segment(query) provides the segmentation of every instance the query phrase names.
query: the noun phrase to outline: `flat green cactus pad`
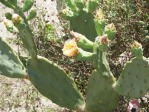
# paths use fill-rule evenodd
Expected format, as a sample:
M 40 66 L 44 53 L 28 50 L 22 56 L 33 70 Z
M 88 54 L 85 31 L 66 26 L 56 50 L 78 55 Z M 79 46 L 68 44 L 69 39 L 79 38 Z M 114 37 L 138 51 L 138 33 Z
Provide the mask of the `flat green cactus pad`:
M 94 18 L 93 14 L 85 12 L 86 11 L 80 11 L 79 14 L 79 16 L 71 18 L 70 23 L 70 30 L 72 30 L 76 32 L 80 33 L 86 36 L 89 40 L 94 41 L 96 36 L 97 36 L 97 35 L 94 22 Z
M 121 95 L 130 96 L 128 97 L 135 98 L 139 98 L 144 96 L 147 91 L 149 91 L 149 63 L 146 58 L 143 59 L 135 58 L 134 59 L 126 64 L 119 78 L 115 84 L 113 85 L 115 90 Z
M 88 112 L 110 112 L 114 109 L 115 109 L 118 103 L 119 95 L 113 90 L 112 85 L 114 83 L 114 79 L 98 74 L 96 71 L 94 71 L 89 80 L 88 84 L 87 93 L 86 110 Z
M 3 41 L 1 37 L 0 38 L 0 75 L 4 75 L 8 77 L 15 78 L 24 78 L 26 74 L 25 69 L 25 68 L 21 62 L 18 57 L 8 44 L 4 41 Z
M 27 69 L 28 67 L 28 72 L 30 80 L 38 90 L 39 92 L 51 100 L 52 102 L 57 104 L 63 107 L 65 107 L 71 109 L 79 109 L 84 105 L 84 101 L 83 97 L 79 91 L 78 91 L 76 86 L 74 82 L 70 79 L 64 71 L 56 65 L 51 62 L 45 58 L 38 56 L 37 60 L 28 60 Z

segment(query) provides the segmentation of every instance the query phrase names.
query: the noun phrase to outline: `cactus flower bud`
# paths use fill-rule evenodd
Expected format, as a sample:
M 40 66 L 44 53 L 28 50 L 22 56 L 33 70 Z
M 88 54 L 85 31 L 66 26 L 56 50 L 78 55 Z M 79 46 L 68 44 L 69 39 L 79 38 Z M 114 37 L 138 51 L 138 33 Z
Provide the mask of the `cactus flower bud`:
M 68 8 L 63 9 L 60 14 L 62 17 L 69 20 L 73 17 L 74 17 L 78 16 L 78 13 L 77 12 L 73 12 L 70 8 L 66 7 Z
M 6 19 L 3 21 L 6 28 L 9 32 L 13 33 L 14 31 L 13 25 L 12 22 Z
M 71 9 L 68 8 L 66 8 L 62 10 L 61 13 L 65 14 Z
M 71 31 L 70 32 L 71 36 L 72 35 L 76 42 L 77 42 L 81 39 L 79 38 L 83 36 L 83 35 L 79 33 Z
M 64 55 L 68 56 L 69 57 L 74 57 L 78 55 L 79 51 L 78 46 L 77 48 L 77 44 L 75 40 L 76 39 L 70 39 L 66 41 L 65 42 L 64 46 L 62 50 Z
M 106 25 L 105 29 L 109 29 L 114 32 L 116 32 L 116 28 L 114 24 L 112 23 L 107 25 Z
M 131 100 L 128 105 L 128 111 L 131 112 L 139 112 L 140 110 L 140 105 L 138 101 L 139 100 Z
M 135 41 L 134 41 L 131 46 L 133 48 L 142 48 L 142 46 L 139 42 Z
M 79 33 L 71 31 L 70 33 L 77 43 L 77 46 L 83 49 L 91 51 L 92 49 L 93 51 L 93 42 L 89 40 L 83 35 Z
M 12 22 L 15 24 L 20 23 L 23 19 L 17 14 L 13 14 L 12 17 Z
M 6 27 L 9 26 L 9 22 L 6 18 L 3 22 L 4 22 L 4 24 Z
M 104 33 L 108 35 L 109 40 L 112 40 L 114 37 L 116 33 L 116 28 L 114 24 L 112 23 L 110 24 L 109 24 L 105 26 L 105 30 Z
M 143 49 L 141 44 L 136 41 L 134 41 L 131 46 L 132 53 L 133 53 L 135 57 L 139 58 L 143 58 Z
M 95 19 L 94 20 L 96 31 L 99 37 L 100 36 L 103 34 L 103 33 L 105 26 L 106 21 L 104 17 L 104 15 L 101 9 L 98 9 L 96 12 Z
M 104 15 L 102 9 L 98 9 L 96 12 L 95 19 L 99 19 L 100 20 L 104 19 Z
M 13 14 L 12 17 L 12 21 L 14 25 L 17 29 L 23 29 L 27 26 L 26 25 L 22 17 L 17 14 Z
M 107 51 L 109 47 L 109 40 L 107 36 L 108 35 L 104 35 L 102 36 L 98 36 L 96 39 L 97 42 L 99 42 L 99 49 L 102 51 Z
M 148 40 L 149 40 L 149 35 L 145 36 L 145 39 Z
M 107 36 L 108 35 L 102 35 L 104 36 L 100 36 L 99 40 L 100 38 L 100 44 L 103 44 L 109 46 L 109 40 Z

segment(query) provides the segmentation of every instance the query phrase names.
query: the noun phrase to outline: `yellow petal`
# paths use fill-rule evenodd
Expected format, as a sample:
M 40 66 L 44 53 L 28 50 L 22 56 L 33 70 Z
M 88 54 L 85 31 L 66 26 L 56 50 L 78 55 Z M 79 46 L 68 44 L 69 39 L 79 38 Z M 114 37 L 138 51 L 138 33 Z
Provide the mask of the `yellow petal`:
M 63 54 L 69 57 L 73 57 L 77 56 L 77 55 L 79 52 L 77 45 L 77 42 L 76 44 L 75 39 L 70 39 L 66 41 L 62 50 L 63 50 Z

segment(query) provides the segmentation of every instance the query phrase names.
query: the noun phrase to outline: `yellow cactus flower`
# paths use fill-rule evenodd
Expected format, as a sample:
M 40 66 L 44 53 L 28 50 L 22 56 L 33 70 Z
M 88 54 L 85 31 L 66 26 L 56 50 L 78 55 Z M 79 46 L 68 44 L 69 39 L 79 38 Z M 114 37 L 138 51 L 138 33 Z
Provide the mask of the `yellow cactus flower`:
M 62 10 L 61 13 L 66 14 L 69 10 L 70 9 L 66 8 Z
M 18 14 L 13 14 L 12 17 L 12 22 L 15 24 L 19 23 L 23 20 L 22 19 Z
M 134 41 L 131 46 L 131 48 L 142 48 L 142 46 L 139 42 L 135 41 Z
M 2 22 L 4 22 L 4 24 L 6 27 L 9 26 L 10 22 L 6 19 Z
M 14 33 L 16 32 L 16 28 L 15 30 L 12 23 L 13 22 L 7 19 L 3 19 L 5 20 L 3 22 L 6 28 L 9 32 Z
M 79 48 L 78 50 L 77 44 L 75 40 L 76 39 L 70 39 L 66 41 L 65 42 L 64 46 L 62 50 L 64 55 L 68 56 L 69 57 L 73 57 L 77 56 L 78 52 L 79 54 Z
M 96 12 L 95 18 L 97 19 L 101 19 L 99 20 L 104 19 L 104 15 L 102 9 L 99 8 Z
M 112 23 L 110 24 L 109 24 L 105 26 L 105 30 L 109 29 L 114 32 L 116 32 L 116 28 L 114 24 Z

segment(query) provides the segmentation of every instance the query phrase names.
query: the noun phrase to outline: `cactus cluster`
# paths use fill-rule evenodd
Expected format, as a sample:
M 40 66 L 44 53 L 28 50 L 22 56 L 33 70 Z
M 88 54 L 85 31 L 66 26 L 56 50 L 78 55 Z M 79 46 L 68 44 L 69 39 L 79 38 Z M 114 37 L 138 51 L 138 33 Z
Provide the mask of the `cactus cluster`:
M 65 0 L 66 4 L 66 9 L 63 9 L 61 14 L 63 18 L 64 18 L 70 21 L 70 29 L 76 32 L 80 33 L 84 35 L 90 40 L 94 41 L 94 40 L 97 35 L 97 34 L 94 23 L 94 18 L 95 18 L 93 14 L 92 14 L 95 10 L 98 5 L 98 1 L 100 0 L 86 0 L 88 1 L 84 0 Z
M 40 93 L 48 98 L 53 102 L 63 107 L 81 112 L 110 112 L 117 107 L 118 101 L 120 95 L 127 96 L 131 98 L 139 98 L 145 95 L 145 94 L 149 89 L 149 59 L 143 56 L 143 50 L 141 44 L 137 42 L 134 42 L 131 47 L 133 55 L 134 53 L 135 58 L 126 63 L 118 80 L 117 81 L 110 69 L 107 57 L 108 48 L 116 33 L 116 29 L 113 23 L 107 24 L 101 9 L 95 9 L 98 5 L 99 0 L 65 0 L 66 4 L 66 9 L 62 11 L 62 16 L 70 21 L 70 29 L 74 31 L 70 32 L 73 38 L 68 40 L 64 43 L 63 54 L 69 57 L 74 57 L 78 60 L 85 60 L 90 62 L 94 64 L 95 70 L 91 75 L 88 83 L 86 100 L 77 88 L 77 87 L 73 80 L 68 75 L 65 71 L 56 64 L 43 57 L 38 55 L 37 49 L 34 40 L 34 36 L 28 24 L 29 20 L 34 18 L 36 14 L 35 11 L 30 10 L 34 2 L 33 0 L 25 0 L 23 7 L 19 7 L 17 4 L 17 0 L 0 0 L 1 3 L 10 8 L 14 10 L 15 14 L 6 13 L 6 18 L 12 21 L 14 25 L 18 30 L 19 34 L 24 46 L 27 50 L 29 55 L 26 64 L 26 68 L 22 63 L 17 55 L 11 48 L 7 43 L 0 38 L 0 74 L 13 78 L 25 78 L 31 81 Z M 23 13 L 27 11 L 31 13 L 26 17 Z M 6 23 L 6 27 L 10 26 Z

